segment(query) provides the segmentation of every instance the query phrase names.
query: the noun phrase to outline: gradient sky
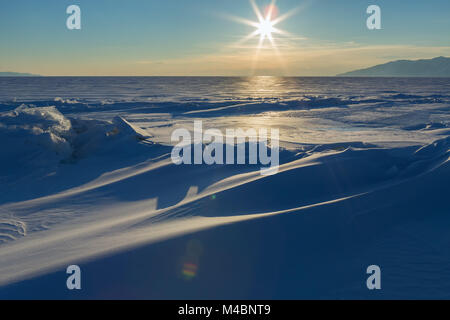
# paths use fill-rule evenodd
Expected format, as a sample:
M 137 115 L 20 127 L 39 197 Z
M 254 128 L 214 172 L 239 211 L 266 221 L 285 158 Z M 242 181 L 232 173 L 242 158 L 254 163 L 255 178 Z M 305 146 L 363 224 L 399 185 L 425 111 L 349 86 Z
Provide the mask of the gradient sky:
M 297 13 L 276 26 L 289 32 L 289 36 L 274 36 L 278 49 L 278 55 L 267 40 L 256 59 L 257 38 L 244 43 L 238 42 L 256 28 L 235 22 L 230 16 L 239 17 L 256 21 L 256 17 L 248 0 L 82 0 L 16 0 L 0 2 L 0 71 L 28 72 L 46 75 L 270 75 L 326 76 L 397 59 L 412 59 L 450 56 L 450 1 L 446 0 L 306 0 L 277 0 L 277 6 L 281 15 L 295 8 L 301 8 Z M 366 27 L 366 8 L 373 3 L 382 8 L 382 30 L 369 31 Z M 82 14 L 82 30 L 68 30 L 66 26 L 66 8 L 72 4 L 80 5 Z M 269 0 L 254 0 L 262 9 L 269 4 Z

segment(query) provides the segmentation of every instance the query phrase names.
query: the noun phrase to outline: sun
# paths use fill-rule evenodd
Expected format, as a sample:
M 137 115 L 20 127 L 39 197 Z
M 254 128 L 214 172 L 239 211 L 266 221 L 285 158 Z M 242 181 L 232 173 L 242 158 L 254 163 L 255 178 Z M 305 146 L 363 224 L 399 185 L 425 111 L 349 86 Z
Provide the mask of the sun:
M 273 21 L 270 21 L 270 18 L 267 18 L 258 23 L 257 34 L 260 35 L 261 38 L 265 39 L 266 37 L 268 38 L 272 38 L 272 33 L 275 32 L 276 32 Z
M 265 39 L 269 39 L 272 48 L 276 50 L 277 48 L 274 37 L 274 33 L 281 36 L 292 36 L 287 32 L 276 27 L 276 25 L 285 20 L 297 12 L 299 8 L 297 8 L 286 13 L 284 15 L 278 16 L 278 8 L 276 5 L 276 0 L 272 0 L 270 5 L 266 6 L 264 11 L 261 11 L 254 0 L 249 0 L 257 19 L 257 22 L 250 20 L 233 16 L 229 16 L 232 20 L 254 27 L 256 30 L 244 37 L 239 43 L 239 45 L 255 37 L 259 36 L 260 40 L 257 49 L 261 49 L 263 47 Z
M 264 10 L 260 10 L 260 9 L 254 0 L 249 0 L 257 19 L 256 21 L 234 16 L 226 16 L 230 19 L 248 26 L 255 28 L 253 32 L 243 37 L 240 41 L 236 43 L 236 47 L 242 46 L 245 43 L 259 36 L 259 40 L 255 48 L 256 50 L 253 59 L 251 68 L 253 74 L 261 51 L 270 48 L 272 49 L 279 60 L 282 65 L 283 63 L 282 55 L 279 49 L 279 42 L 284 40 L 283 48 L 287 48 L 286 44 L 289 39 L 298 38 L 298 37 L 278 28 L 277 25 L 295 14 L 300 10 L 300 6 L 282 15 L 279 15 L 279 11 L 276 3 L 277 0 L 271 0 L 271 3 L 264 8 Z M 269 46 L 265 45 L 268 39 Z M 274 38 L 276 34 L 278 38 Z

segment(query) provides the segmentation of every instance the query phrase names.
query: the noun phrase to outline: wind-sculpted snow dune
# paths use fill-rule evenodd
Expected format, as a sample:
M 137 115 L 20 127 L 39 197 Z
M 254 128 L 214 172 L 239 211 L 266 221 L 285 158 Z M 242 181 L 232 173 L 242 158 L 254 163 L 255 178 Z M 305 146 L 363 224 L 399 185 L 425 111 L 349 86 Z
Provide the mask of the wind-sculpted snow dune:
M 450 298 L 450 215 L 449 193 L 450 167 L 450 102 L 447 79 L 384 79 L 256 78 L 166 79 L 154 78 L 62 79 L 49 77 L 38 80 L 1 80 L 0 97 L 0 298 L 175 298 L 179 299 L 366 298 Z M 203 124 L 203 130 L 214 129 L 223 132 L 230 128 L 279 130 L 279 166 L 277 175 L 261 175 L 261 165 L 193 165 L 172 163 L 171 153 L 175 144 L 171 135 L 177 129 L 184 129 L 192 135 L 196 132 L 195 122 Z M 82 291 L 73 292 L 66 289 L 66 268 L 74 263 L 82 269 Z M 376 264 L 382 269 L 382 291 L 368 291 L 366 268 Z M 202 143 L 193 141 L 192 149 Z
M 386 288 L 378 297 L 419 297 L 427 294 L 442 297 L 450 285 L 450 274 L 434 278 L 427 275 L 450 265 L 448 226 L 449 222 L 448 191 L 450 140 L 441 126 L 430 128 L 427 138 L 433 142 L 412 142 L 388 146 L 356 141 L 315 144 L 282 141 L 278 175 L 262 176 L 255 165 L 174 165 L 170 158 L 171 146 L 154 142 L 157 130 L 143 129 L 142 120 L 115 116 L 108 120 L 66 116 L 53 107 L 23 107 L 1 114 L 0 134 L 2 139 L 2 197 L 0 210 L 0 297 L 70 297 L 60 279 L 67 265 L 80 264 L 91 285 L 79 297 L 224 298 L 362 297 L 369 294 L 364 287 L 365 267 L 379 263 L 386 271 Z M 199 272 L 191 280 L 182 275 L 184 263 L 195 263 Z M 421 131 L 423 125 L 404 131 Z M 40 285 L 55 289 L 39 291 Z M 220 126 L 225 120 L 214 119 Z

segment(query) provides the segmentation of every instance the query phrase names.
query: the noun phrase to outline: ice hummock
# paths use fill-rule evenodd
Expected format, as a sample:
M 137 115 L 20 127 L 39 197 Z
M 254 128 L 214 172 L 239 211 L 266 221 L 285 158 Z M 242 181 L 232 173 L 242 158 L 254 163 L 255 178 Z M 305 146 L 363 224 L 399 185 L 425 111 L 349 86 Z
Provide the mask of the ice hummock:
M 70 142 L 74 135 L 74 132 L 70 121 L 64 116 L 54 107 L 50 107 L 34 108 L 23 105 L 10 112 L 0 115 L 0 135 L 2 143 L 1 153 L 3 161 L 7 160 L 20 162 L 27 158 L 31 162 L 55 161 L 63 159 L 70 156 L 72 152 L 72 148 Z M 32 154 L 32 159 L 29 158 Z

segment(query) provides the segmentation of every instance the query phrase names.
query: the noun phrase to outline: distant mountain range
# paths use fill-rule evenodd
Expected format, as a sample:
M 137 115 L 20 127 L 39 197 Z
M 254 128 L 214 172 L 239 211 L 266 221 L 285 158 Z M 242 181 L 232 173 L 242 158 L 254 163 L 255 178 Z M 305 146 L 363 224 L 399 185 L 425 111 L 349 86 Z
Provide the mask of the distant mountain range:
M 337 75 L 337 76 L 352 77 L 450 77 L 450 58 L 444 57 L 439 57 L 431 59 L 411 60 L 400 60 L 378 65 L 368 68 L 349 72 Z
M 24 73 L 8 72 L 0 72 L 0 77 L 19 77 L 31 77 L 40 76 L 40 75 L 28 73 Z
M 450 77 L 450 58 L 441 56 L 431 59 L 409 60 L 399 60 L 386 63 L 363 69 L 356 70 L 336 75 L 339 77 Z M 6 72 L 0 72 L 0 77 L 38 77 L 42 75 L 28 73 Z

